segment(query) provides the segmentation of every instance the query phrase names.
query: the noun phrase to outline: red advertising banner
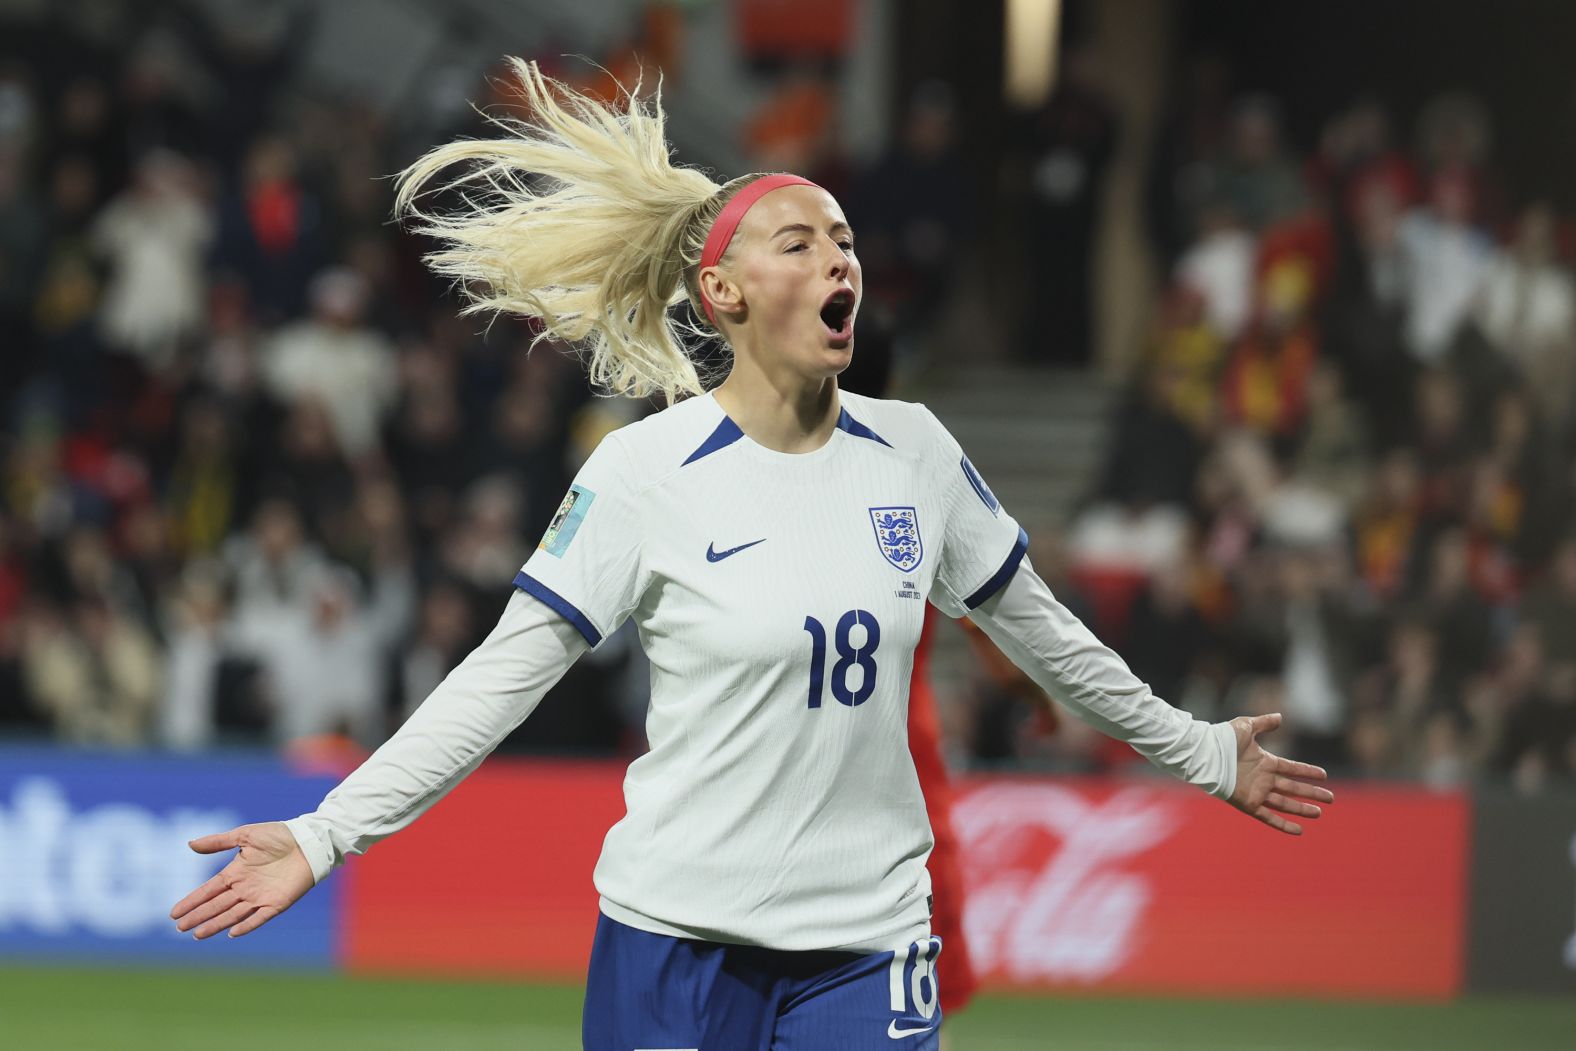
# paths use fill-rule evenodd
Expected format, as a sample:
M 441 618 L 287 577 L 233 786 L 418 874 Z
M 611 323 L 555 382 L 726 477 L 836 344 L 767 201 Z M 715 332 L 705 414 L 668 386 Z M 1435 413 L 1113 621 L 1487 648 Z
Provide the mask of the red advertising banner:
M 1176 993 L 1445 998 L 1462 989 L 1470 807 L 1464 795 L 1410 789 L 1337 786 L 1338 803 L 1301 838 L 1284 837 L 1186 786 L 1040 778 L 987 778 L 962 782 L 955 817 L 970 894 L 965 920 L 972 956 L 987 986 Z M 349 867 L 342 958 L 352 970 L 583 978 L 597 912 L 591 874 L 606 831 L 623 814 L 621 765 L 494 760 L 419 821 Z
M 349 866 L 342 959 L 349 970 L 538 977 L 583 980 L 599 911 L 591 874 L 607 830 L 624 815 L 621 765 L 556 761 L 494 760 L 483 766 L 426 815 Z
M 1185 786 L 1032 779 L 988 779 L 963 783 L 954 815 L 969 889 L 965 928 L 975 966 L 987 985 L 1142 992 L 1448 998 L 1462 989 L 1470 809 L 1465 795 L 1413 789 L 1340 786 L 1325 819 L 1306 823 L 1303 837 L 1284 836 Z

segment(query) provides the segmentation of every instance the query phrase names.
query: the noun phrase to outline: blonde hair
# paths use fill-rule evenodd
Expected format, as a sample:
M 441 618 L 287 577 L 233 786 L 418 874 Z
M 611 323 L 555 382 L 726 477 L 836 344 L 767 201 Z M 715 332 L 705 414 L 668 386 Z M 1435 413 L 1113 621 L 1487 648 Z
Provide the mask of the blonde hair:
M 720 186 L 699 170 L 671 164 L 659 88 L 648 104 L 636 98 L 639 84 L 625 94 L 623 108 L 611 108 L 543 75 L 535 63 L 512 58 L 532 119 L 487 118 L 510 135 L 501 139 L 456 141 L 433 149 L 398 176 L 395 214 L 416 219 L 415 231 L 436 238 L 442 247 L 425 258 L 437 273 L 457 279 L 470 302 L 461 313 L 512 313 L 542 320 L 538 340 L 553 337 L 587 349 L 590 382 L 610 393 L 643 397 L 701 393 L 703 381 L 684 349 L 683 334 L 714 335 L 681 322 L 668 309 L 688 298 L 700 318 L 699 261 L 707 234 L 728 199 L 757 176 L 746 176 Z M 418 197 L 452 190 L 464 204 L 457 211 L 433 212 L 418 207 Z M 464 174 L 434 182 L 441 171 L 464 162 Z

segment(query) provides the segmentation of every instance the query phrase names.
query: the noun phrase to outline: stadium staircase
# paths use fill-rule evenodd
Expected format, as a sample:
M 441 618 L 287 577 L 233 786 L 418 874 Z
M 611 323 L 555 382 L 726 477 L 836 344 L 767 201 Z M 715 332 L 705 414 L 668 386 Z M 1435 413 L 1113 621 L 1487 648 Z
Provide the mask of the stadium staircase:
M 1032 369 L 1005 365 L 972 365 L 965 369 L 928 374 L 910 396 L 926 403 L 954 435 L 1005 506 L 1029 532 L 1064 526 L 1078 503 L 1094 485 L 1106 454 L 1120 390 L 1109 380 L 1088 371 Z

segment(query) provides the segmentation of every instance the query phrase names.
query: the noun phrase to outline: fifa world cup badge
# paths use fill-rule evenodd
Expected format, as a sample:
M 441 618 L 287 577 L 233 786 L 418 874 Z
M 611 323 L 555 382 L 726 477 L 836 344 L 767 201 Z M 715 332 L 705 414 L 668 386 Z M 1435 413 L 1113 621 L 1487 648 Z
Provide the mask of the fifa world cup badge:
M 572 485 L 554 516 L 538 547 L 554 557 L 562 557 L 578 529 L 595 497 L 595 492 L 578 485 Z

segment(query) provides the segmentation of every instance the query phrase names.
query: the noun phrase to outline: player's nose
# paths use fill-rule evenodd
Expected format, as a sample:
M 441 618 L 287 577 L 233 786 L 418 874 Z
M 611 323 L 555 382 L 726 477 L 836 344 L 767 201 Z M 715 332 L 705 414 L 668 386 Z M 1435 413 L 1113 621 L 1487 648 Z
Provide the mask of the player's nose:
M 828 262 L 828 275 L 839 282 L 846 277 L 850 270 L 851 262 L 848 256 L 839 245 L 833 243 L 831 256 Z

